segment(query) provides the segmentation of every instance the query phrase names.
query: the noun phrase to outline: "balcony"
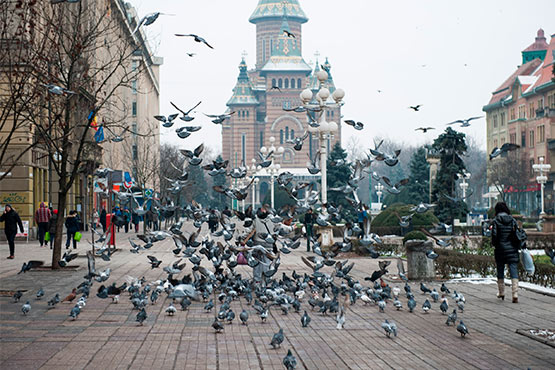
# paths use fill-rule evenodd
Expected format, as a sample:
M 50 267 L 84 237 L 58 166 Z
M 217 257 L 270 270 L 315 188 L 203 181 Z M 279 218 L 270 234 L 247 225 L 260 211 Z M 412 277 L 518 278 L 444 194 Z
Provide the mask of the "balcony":
M 536 109 L 536 117 L 539 118 L 543 117 L 545 114 L 545 109 L 543 108 L 540 108 Z
M 555 117 L 555 108 L 548 108 L 548 112 L 546 107 L 547 116 L 550 117 Z

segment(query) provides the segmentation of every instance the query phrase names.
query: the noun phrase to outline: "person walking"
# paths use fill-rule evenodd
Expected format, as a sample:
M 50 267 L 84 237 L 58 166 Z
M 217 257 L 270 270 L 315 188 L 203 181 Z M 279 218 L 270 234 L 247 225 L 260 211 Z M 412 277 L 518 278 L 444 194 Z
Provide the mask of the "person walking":
M 494 247 L 494 253 L 497 269 L 498 298 L 504 301 L 504 275 L 505 265 L 508 265 L 509 274 L 511 278 L 512 288 L 512 303 L 518 303 L 518 274 L 519 252 L 515 242 L 516 230 L 518 226 L 516 220 L 510 215 L 510 211 L 505 202 L 498 202 L 495 206 L 495 217 L 492 223 L 492 227 L 491 240 Z
M 135 212 L 132 212 L 131 217 L 132 224 L 134 225 L 134 229 L 137 234 L 139 230 L 139 225 L 140 219 L 139 215 Z
M 131 221 L 131 216 L 130 211 L 126 208 L 125 207 L 122 213 L 124 220 L 124 227 L 125 233 L 128 233 L 129 227 L 129 225 Z
M 211 233 L 212 233 L 216 232 L 218 228 L 218 224 L 219 220 L 218 216 L 215 210 L 213 208 L 210 212 L 208 220 L 208 225 Z
M 307 212 L 304 217 L 304 223 L 306 232 L 307 246 L 307 252 L 310 252 L 310 243 L 312 235 L 312 230 L 314 221 L 314 216 L 312 208 L 309 208 Z
M 79 219 L 75 210 L 72 210 L 66 218 L 65 223 L 65 224 L 67 231 L 66 249 L 68 249 L 70 245 L 70 241 L 73 241 L 73 249 L 77 249 L 77 240 L 75 240 L 75 233 L 79 231 Z
M 35 210 L 34 219 L 38 227 L 38 234 L 37 236 L 41 247 L 46 246 L 47 242 L 44 241 L 45 233 L 48 231 L 49 221 L 52 215 L 50 209 L 47 208 L 44 202 L 40 202 L 39 209 Z
M 102 226 L 103 230 L 103 233 L 106 233 L 107 223 L 107 213 L 105 208 L 102 208 L 100 215 L 100 219 L 99 221 Z
M 53 247 L 55 237 L 56 233 L 56 227 L 58 216 L 58 210 L 54 208 L 52 216 L 49 221 L 48 230 L 50 238 L 49 242 L 50 244 L 50 249 L 54 248 Z
M 0 222 L 5 222 L 4 230 L 7 240 L 9 247 L 10 254 L 6 259 L 14 259 L 15 249 L 15 239 L 17 232 L 17 226 L 23 234 L 24 230 L 23 224 L 20 217 L 10 204 L 6 204 L 3 214 L 0 217 Z

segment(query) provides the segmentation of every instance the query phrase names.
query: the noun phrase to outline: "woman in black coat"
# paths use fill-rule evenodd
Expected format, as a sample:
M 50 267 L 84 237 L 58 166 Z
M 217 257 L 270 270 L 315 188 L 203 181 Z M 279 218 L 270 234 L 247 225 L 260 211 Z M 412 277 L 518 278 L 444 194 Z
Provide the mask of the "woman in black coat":
M 512 284 L 512 297 L 513 303 L 518 303 L 518 274 L 519 252 L 514 242 L 516 230 L 518 226 L 516 221 L 510 214 L 510 210 L 504 202 L 498 202 L 495 206 L 495 217 L 492 223 L 492 244 L 495 248 L 494 253 L 497 266 L 498 292 L 498 298 L 504 300 L 504 273 L 505 265 L 508 265 L 509 272 Z
M 4 230 L 9 246 L 10 254 L 6 259 L 14 259 L 15 247 L 15 239 L 17 232 L 17 226 L 23 234 L 24 230 L 23 224 L 17 212 L 12 208 L 10 204 L 6 204 L 4 212 L 0 217 L 0 222 L 5 222 Z
M 76 249 L 77 247 L 77 242 L 75 239 L 75 233 L 79 231 L 79 218 L 76 211 L 72 210 L 66 218 L 65 223 L 65 224 L 67 231 L 66 249 L 68 249 L 70 245 L 70 240 L 74 241 L 73 242 L 73 248 Z

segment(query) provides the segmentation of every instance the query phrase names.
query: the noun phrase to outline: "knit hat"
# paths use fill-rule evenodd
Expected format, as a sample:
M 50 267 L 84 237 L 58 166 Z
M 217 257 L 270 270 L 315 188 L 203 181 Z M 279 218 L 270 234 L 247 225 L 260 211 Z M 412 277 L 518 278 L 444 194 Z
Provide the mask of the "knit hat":
M 58 214 L 58 210 L 56 209 L 54 209 L 53 212 L 54 214 Z

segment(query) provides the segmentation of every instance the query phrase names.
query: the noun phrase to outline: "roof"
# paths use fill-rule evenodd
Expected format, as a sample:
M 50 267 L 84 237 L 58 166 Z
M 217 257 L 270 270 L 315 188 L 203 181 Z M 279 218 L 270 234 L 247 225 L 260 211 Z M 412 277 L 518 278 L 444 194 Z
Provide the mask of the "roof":
M 269 19 L 281 18 L 284 14 L 284 0 L 259 0 L 259 2 L 249 19 L 249 22 L 257 24 L 255 23 Z M 288 18 L 301 23 L 305 23 L 309 20 L 300 6 L 298 0 L 287 0 L 285 6 L 285 14 Z
M 539 59 L 535 59 L 522 65 L 507 79 L 503 83 L 503 84 L 492 93 L 492 97 L 487 105 L 491 105 L 499 102 L 511 94 L 511 87 L 514 83 L 517 78 L 522 75 L 530 75 L 543 62 Z
M 540 28 L 537 32 L 537 35 L 535 39 L 535 42 L 533 43 L 525 49 L 524 48 L 523 52 L 538 51 L 542 51 L 547 49 L 548 47 L 545 36 L 544 35 L 544 30 Z
M 233 89 L 233 93 L 232 97 L 228 100 L 227 104 L 228 106 L 245 105 L 256 105 L 259 103 L 254 94 L 252 88 L 247 72 L 247 66 L 244 57 L 239 65 L 240 71 L 235 88 Z

